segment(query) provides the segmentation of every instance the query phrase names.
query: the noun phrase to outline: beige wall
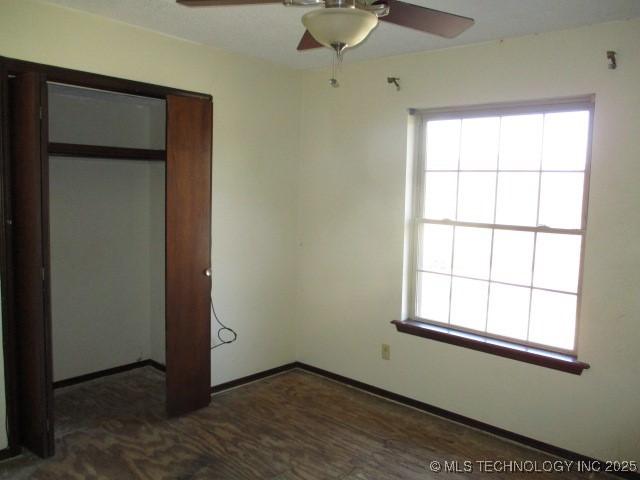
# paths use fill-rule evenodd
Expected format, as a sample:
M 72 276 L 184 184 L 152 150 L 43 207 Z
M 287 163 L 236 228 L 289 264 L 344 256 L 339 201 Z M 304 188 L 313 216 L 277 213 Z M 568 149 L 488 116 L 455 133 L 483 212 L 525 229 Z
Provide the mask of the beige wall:
M 0 55 L 207 93 L 214 97 L 213 161 L 213 294 L 218 312 L 227 323 L 238 331 L 239 339 L 235 344 L 216 349 L 212 355 L 212 385 L 294 361 L 291 301 L 294 287 L 295 207 L 299 98 L 298 75 L 287 69 L 261 61 L 234 55 L 94 16 L 29 0 L 0 0 Z M 0 428 L 0 449 L 5 445 L 4 428 Z
M 640 21 L 629 21 L 421 54 L 394 57 L 344 67 L 339 89 L 328 88 L 329 71 L 315 71 L 304 74 L 302 114 L 299 220 L 297 359 L 572 451 L 601 458 L 640 459 L 640 322 L 640 215 L 640 144 L 637 137 L 640 130 Z M 595 125 L 581 329 L 579 333 L 580 357 L 593 366 L 580 377 L 396 332 L 389 322 L 401 315 L 404 205 L 408 107 L 429 108 L 582 95 L 596 93 Z M 618 51 L 619 70 L 607 70 L 605 51 Z M 380 360 L 380 344 L 391 344 L 391 361 Z M 387 76 L 401 77 L 402 90 L 398 92 L 385 81 Z

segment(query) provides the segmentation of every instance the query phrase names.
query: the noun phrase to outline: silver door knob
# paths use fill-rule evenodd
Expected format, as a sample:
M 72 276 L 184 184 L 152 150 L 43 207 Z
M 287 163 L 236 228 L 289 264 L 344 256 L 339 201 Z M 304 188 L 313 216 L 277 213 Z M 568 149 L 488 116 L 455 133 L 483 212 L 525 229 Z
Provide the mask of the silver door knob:
M 204 272 L 205 276 L 210 277 L 212 276 L 212 273 L 211 268 L 207 268 Z

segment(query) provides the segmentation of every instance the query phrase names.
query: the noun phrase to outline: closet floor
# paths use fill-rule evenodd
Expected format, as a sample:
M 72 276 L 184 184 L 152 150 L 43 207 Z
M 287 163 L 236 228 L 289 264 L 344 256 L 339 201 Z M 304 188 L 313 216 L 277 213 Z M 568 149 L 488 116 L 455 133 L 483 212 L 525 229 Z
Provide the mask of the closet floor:
M 214 479 L 291 480 L 295 479 L 394 480 L 454 479 L 484 476 L 479 473 L 433 473 L 429 471 L 430 461 L 475 460 L 558 460 L 546 455 L 477 431 L 364 393 L 306 372 L 294 370 L 215 395 L 209 408 L 175 419 L 166 419 L 164 412 L 164 378 L 162 373 L 150 366 L 59 390 L 56 394 L 56 456 L 45 461 L 27 454 L 0 464 L 0 479 L 60 479 Z M 597 478 L 575 473 L 505 474 L 493 473 L 488 478 L 529 479 L 533 478 L 566 479 Z

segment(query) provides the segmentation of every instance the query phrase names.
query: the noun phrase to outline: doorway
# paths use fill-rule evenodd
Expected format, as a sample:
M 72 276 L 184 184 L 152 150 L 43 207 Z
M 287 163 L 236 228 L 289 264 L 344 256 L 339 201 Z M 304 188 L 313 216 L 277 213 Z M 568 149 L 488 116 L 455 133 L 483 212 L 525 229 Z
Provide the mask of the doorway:
M 54 454 L 54 382 L 69 381 L 144 360 L 166 365 L 166 412 L 170 416 L 183 414 L 208 405 L 210 397 L 210 343 L 211 151 L 212 109 L 211 96 L 3 58 L 3 104 L 8 126 L 4 133 L 2 164 L 10 169 L 11 208 L 6 223 L 11 242 L 7 292 L 13 313 L 3 320 L 6 333 L 5 365 L 10 372 L 6 386 L 9 409 L 9 442 L 13 449 L 21 445 L 44 457 Z

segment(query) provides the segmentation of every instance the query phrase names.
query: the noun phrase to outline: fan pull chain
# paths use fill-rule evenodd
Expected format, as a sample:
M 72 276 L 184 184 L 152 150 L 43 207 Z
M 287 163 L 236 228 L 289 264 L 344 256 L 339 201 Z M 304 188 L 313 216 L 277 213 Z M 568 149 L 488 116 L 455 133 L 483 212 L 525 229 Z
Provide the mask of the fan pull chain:
M 338 88 L 340 85 L 337 79 L 337 75 L 341 68 L 343 59 L 344 45 L 339 45 L 341 46 L 334 47 L 335 55 L 336 56 L 332 56 L 332 78 L 330 78 L 329 83 L 333 88 Z
M 341 53 L 337 51 L 335 57 L 333 54 L 332 57 L 332 76 L 330 79 L 329 83 L 333 88 L 337 88 L 340 86 L 338 81 L 337 78 L 337 74 L 338 66 L 341 61 Z

